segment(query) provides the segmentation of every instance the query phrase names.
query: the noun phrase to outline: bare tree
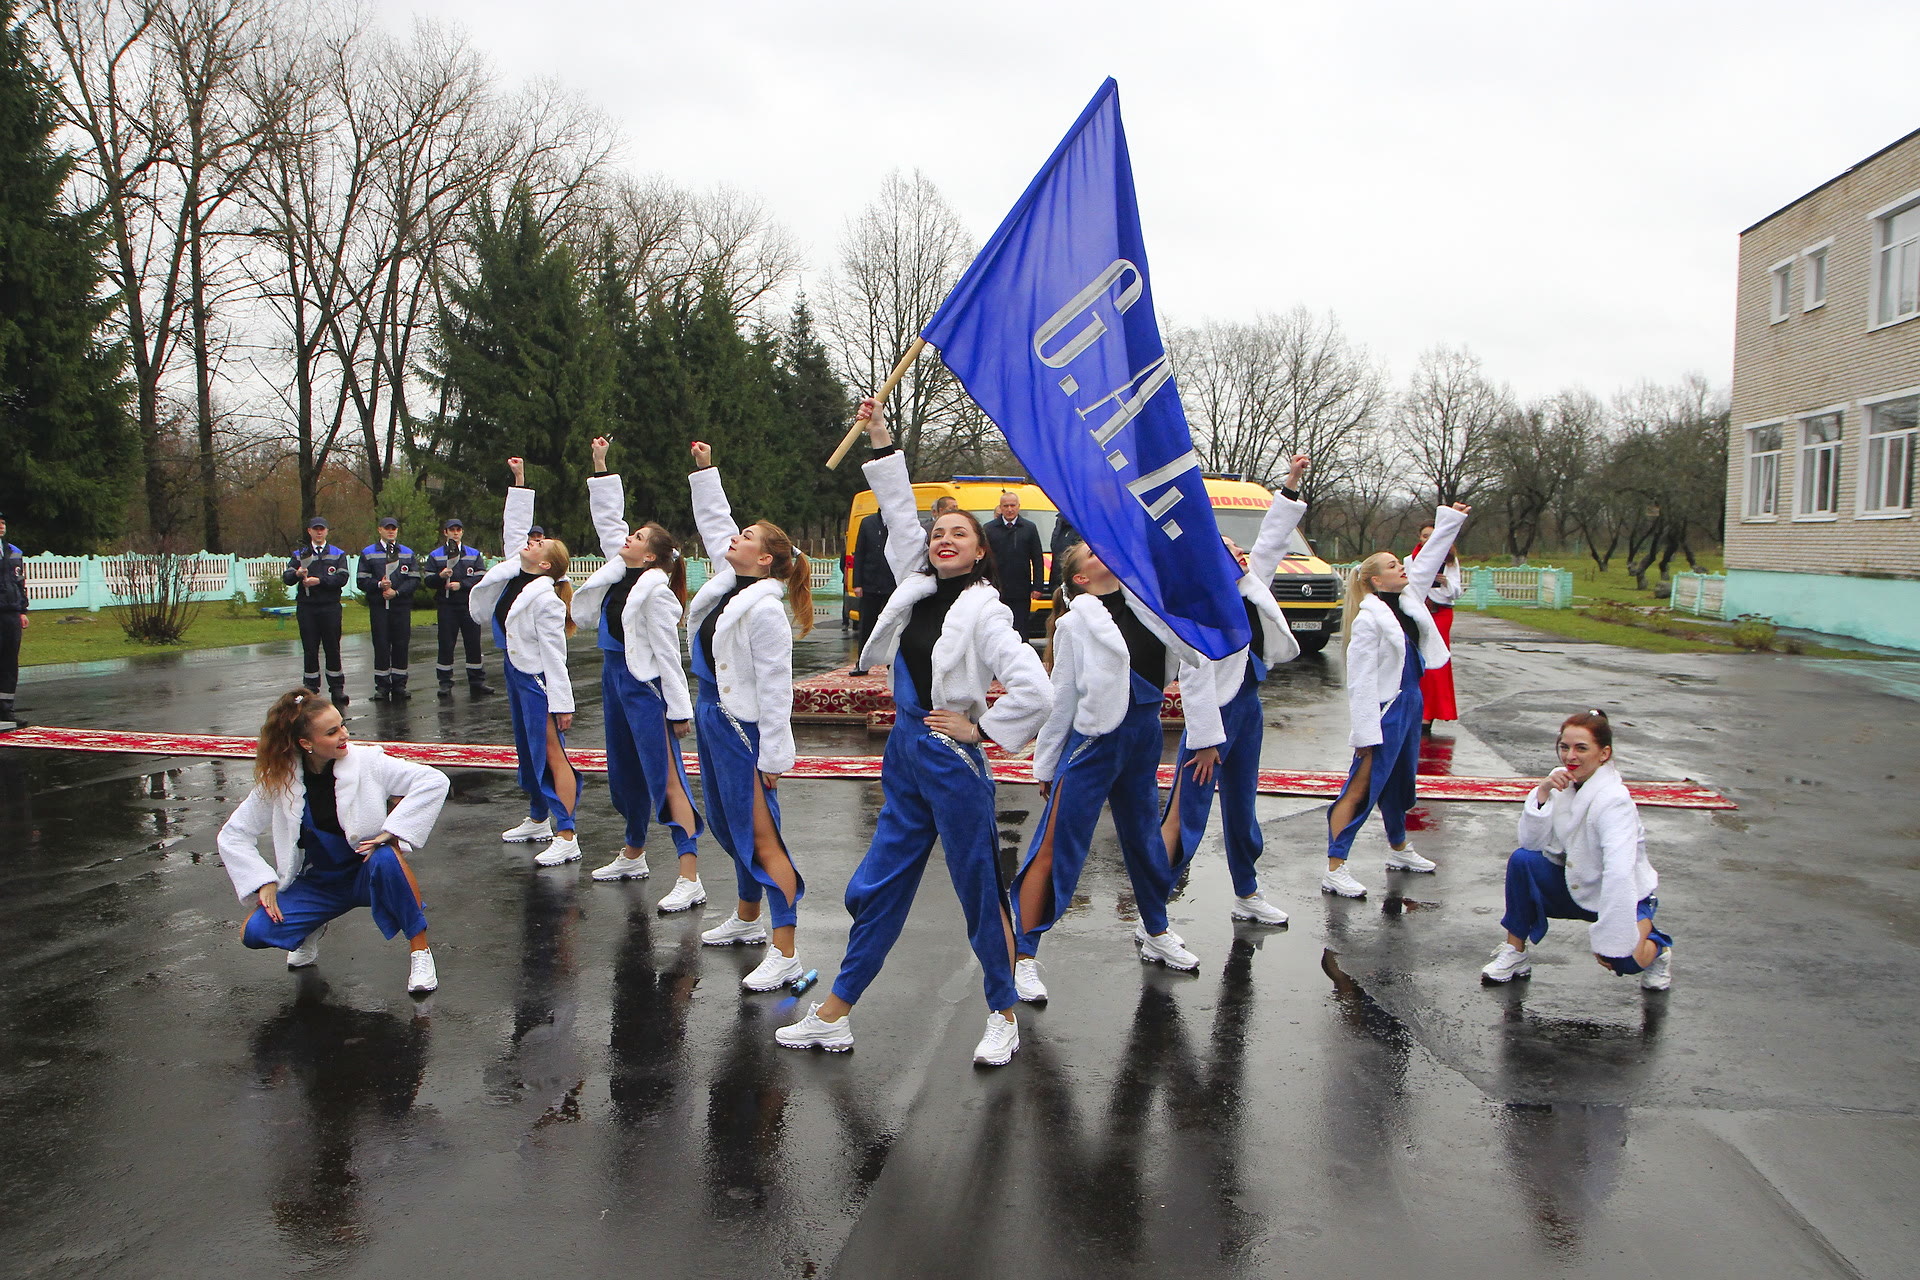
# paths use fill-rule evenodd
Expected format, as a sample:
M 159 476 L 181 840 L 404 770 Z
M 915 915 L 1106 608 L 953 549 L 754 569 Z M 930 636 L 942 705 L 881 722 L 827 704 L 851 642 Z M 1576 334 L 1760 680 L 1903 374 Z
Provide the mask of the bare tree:
M 1577 483 L 1592 460 L 1592 446 L 1605 415 L 1598 401 L 1584 391 L 1571 391 L 1528 405 L 1510 407 L 1488 436 L 1487 453 L 1495 489 L 1495 500 L 1504 519 L 1505 547 L 1516 563 L 1523 563 L 1541 534 L 1544 522 L 1568 488 Z
M 975 255 L 975 244 L 935 185 L 917 170 L 909 178 L 895 170 L 883 183 L 880 194 L 846 227 L 839 267 L 829 280 L 824 311 L 826 336 L 846 383 L 864 395 L 881 386 Z M 916 361 L 890 400 L 888 411 L 909 466 L 918 473 L 927 455 L 941 451 L 944 436 L 974 432 L 977 419 L 968 416 L 971 401 L 946 365 L 930 353 Z
M 1412 478 L 1441 505 L 1471 500 L 1490 480 L 1488 439 L 1509 405 L 1508 393 L 1485 378 L 1479 359 L 1466 350 L 1438 346 L 1422 354 L 1399 410 L 1400 440 Z

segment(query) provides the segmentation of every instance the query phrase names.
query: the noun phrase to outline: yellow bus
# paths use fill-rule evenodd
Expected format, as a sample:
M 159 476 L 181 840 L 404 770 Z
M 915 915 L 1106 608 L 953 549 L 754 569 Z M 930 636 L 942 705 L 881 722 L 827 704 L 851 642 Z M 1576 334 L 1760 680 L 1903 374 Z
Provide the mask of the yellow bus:
M 931 527 L 931 509 L 941 497 L 953 497 L 962 509 L 972 514 L 984 525 L 993 519 L 1002 493 L 1011 490 L 1021 498 L 1021 515 L 1036 526 L 1042 548 L 1049 548 L 1059 515 L 1056 505 L 1040 488 L 1021 476 L 989 476 L 965 475 L 942 481 L 917 483 L 913 486 L 923 525 Z M 843 624 L 850 625 L 859 620 L 859 600 L 852 595 L 853 555 L 861 523 L 877 512 L 877 502 L 871 490 L 865 490 L 852 499 L 843 555 L 843 581 L 848 585 L 843 594 Z M 1052 602 L 1037 600 L 1031 603 L 1038 625 L 1043 627 Z M 1051 554 L 1043 554 L 1047 569 L 1051 574 Z

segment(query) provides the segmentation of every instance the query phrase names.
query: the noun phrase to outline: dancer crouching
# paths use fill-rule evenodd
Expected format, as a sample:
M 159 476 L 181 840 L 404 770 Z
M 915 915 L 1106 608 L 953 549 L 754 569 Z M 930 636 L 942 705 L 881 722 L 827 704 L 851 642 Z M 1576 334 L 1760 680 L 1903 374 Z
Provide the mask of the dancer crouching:
M 340 711 L 323 695 L 301 688 L 279 696 L 259 733 L 252 791 L 223 826 L 217 840 L 222 861 L 242 901 L 257 894 L 258 904 L 244 926 L 242 941 L 247 947 L 286 949 L 290 970 L 314 964 L 327 923 L 357 907 L 368 907 L 384 937 L 407 936 L 411 947 L 408 991 L 423 994 L 437 989 L 437 978 L 420 891 L 402 854 L 427 842 L 449 789 L 448 778 L 437 769 L 388 757 L 379 745 L 352 746 Z M 260 836 L 271 834 L 275 865 L 270 867 L 257 851 Z
M 1609 718 L 1597 709 L 1568 715 L 1558 732 L 1557 751 L 1560 764 L 1526 797 L 1519 820 L 1519 848 L 1508 858 L 1503 926 L 1508 936 L 1482 971 L 1483 982 L 1500 983 L 1531 976 L 1532 961 L 1526 947 L 1543 939 L 1551 918 L 1591 921 L 1589 944 L 1600 966 L 1619 976 L 1639 975 L 1643 989 L 1665 991 L 1671 986 L 1671 938 L 1654 927 L 1658 878 L 1646 857 L 1644 832 L 1636 806 L 1612 762 L 1613 740 Z
M 1103 803 L 1110 808 L 1141 921 L 1133 933 L 1142 959 L 1190 972 L 1200 961 L 1168 927 L 1166 906 L 1179 873 L 1159 828 L 1158 768 L 1164 747 L 1160 708 L 1177 662 L 1195 666 L 1201 659 L 1111 573 L 1088 544 L 1067 549 L 1050 648 L 1055 707 L 1038 736 L 1033 771 L 1046 804 L 1037 833 L 1015 880 L 1018 929 L 1015 981 L 1021 1000 L 1037 1003 L 1048 999 L 1036 960 L 1040 937 L 1071 904 Z M 1187 693 L 1189 716 L 1217 718 L 1212 682 L 1201 680 Z
M 1329 809 L 1328 867 L 1321 881 L 1322 892 L 1360 899 L 1368 892 L 1345 868 L 1352 841 L 1370 812 L 1377 806 L 1390 843 L 1386 869 L 1430 873 L 1437 865 L 1413 851 L 1408 840 L 1404 818 L 1416 799 L 1416 776 L 1422 721 L 1420 682 L 1423 672 L 1447 664 L 1451 654 L 1429 612 L 1425 600 L 1471 508 L 1459 502 L 1436 512 L 1434 532 L 1411 563 L 1404 564 L 1390 552 L 1376 552 L 1350 573 L 1346 595 L 1346 677 L 1354 757 L 1346 784 Z
M 606 472 L 607 437 L 592 441 L 594 475 L 588 482 L 590 507 L 607 563 L 584 582 L 571 607 L 575 617 L 594 629 L 603 657 L 603 699 L 609 788 L 615 806 L 625 820 L 625 845 L 613 861 L 591 872 L 597 882 L 648 877 L 644 843 L 650 819 L 669 829 L 679 861 L 678 882 L 658 906 L 664 912 L 683 910 L 706 900 L 697 872 L 696 837 L 703 828 L 694 811 L 678 738 L 689 732 L 692 712 L 681 657 L 679 625 L 686 603 L 686 569 L 676 541 L 660 524 L 650 522 L 628 532 L 621 477 Z
M 574 829 L 579 780 L 566 755 L 565 733 L 571 728 L 575 703 L 566 664 L 566 640 L 576 629 L 570 613 L 569 550 L 559 539 L 529 537 L 536 494 L 524 486 L 524 461 L 516 456 L 507 460 L 514 481 L 505 498 L 502 547 L 522 549 L 494 566 L 470 592 L 469 607 L 474 621 L 491 620 L 496 644 L 505 651 L 504 669 L 518 761 L 518 782 L 529 798 L 529 818 L 501 835 L 506 842 L 550 841 L 549 847 L 535 858 L 539 866 L 558 866 L 581 857 Z
M 766 944 L 769 932 L 760 919 L 762 898 L 771 895 L 772 947 L 764 961 L 741 981 L 751 991 L 772 991 L 798 980 L 805 972 L 795 952 L 796 905 L 805 887 L 781 835 L 777 783 L 796 756 L 791 731 L 793 634 L 781 602 L 783 588 L 804 634 L 812 629 L 809 565 L 781 529 L 764 521 L 741 529 L 736 526 L 708 445 L 695 441 L 691 450 L 697 469 L 689 476 L 696 527 L 710 558 L 710 577 L 687 608 L 693 670 L 699 682 L 694 714 L 707 824 L 734 861 L 739 902 L 730 919 L 700 935 L 706 945 Z
M 989 736 L 1011 751 L 1031 742 L 1051 706 L 1051 690 L 1038 657 L 1022 639 L 994 583 L 992 556 L 978 520 L 962 510 L 938 516 L 929 534 L 921 531 L 908 469 L 869 398 L 860 407 L 876 455 L 863 467 L 888 528 L 887 554 L 897 585 L 859 657 L 859 666 L 889 668 L 896 716 L 882 765 L 883 804 L 869 848 L 848 885 L 844 900 L 853 919 L 847 950 L 830 995 L 798 1022 L 775 1032 L 781 1045 L 844 1050 L 853 1046 L 850 1012 L 878 973 L 904 925 L 937 836 L 964 912 L 970 943 L 983 968 L 988 1014 L 985 1034 L 973 1052 L 976 1064 L 1006 1065 L 1019 1047 L 1013 967 L 1013 936 L 1007 890 L 999 871 L 993 781 L 979 743 Z M 996 678 L 1006 691 L 989 709 L 986 690 Z
M 1210 817 L 1216 785 L 1219 791 L 1226 853 L 1235 895 L 1231 918 L 1273 926 L 1287 925 L 1287 914 L 1264 899 L 1254 866 L 1264 847 L 1256 810 L 1264 717 L 1258 689 L 1271 667 L 1296 658 L 1300 649 L 1272 593 L 1272 579 L 1307 508 L 1297 492 L 1310 463 L 1306 454 L 1294 456 L 1286 483 L 1274 497 L 1250 552 L 1222 538 L 1245 572 L 1238 583 L 1253 637 L 1253 644 L 1219 660 L 1201 659 L 1199 666 L 1183 666 L 1179 677 L 1187 725 L 1178 754 L 1175 784 L 1161 816 L 1162 837 L 1174 866 L 1175 880 L 1196 852 Z M 1213 694 L 1200 700 L 1190 696 L 1202 681 L 1211 681 Z

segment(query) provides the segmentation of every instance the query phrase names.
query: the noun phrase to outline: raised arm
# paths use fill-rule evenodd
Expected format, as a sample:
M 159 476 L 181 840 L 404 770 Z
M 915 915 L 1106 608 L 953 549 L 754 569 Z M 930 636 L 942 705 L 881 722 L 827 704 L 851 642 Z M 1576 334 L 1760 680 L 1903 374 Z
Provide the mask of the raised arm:
M 629 531 L 625 516 L 623 483 L 620 476 L 606 472 L 606 458 L 610 442 L 607 437 L 596 437 L 592 443 L 594 474 L 588 481 L 590 510 L 603 555 L 609 562 L 617 557 Z
M 533 523 L 535 492 L 524 486 L 524 460 L 518 457 L 508 458 L 508 464 L 513 476 L 513 486 L 507 491 L 503 513 L 503 527 L 502 558 L 507 559 L 513 557 L 525 546 Z
M 689 477 L 696 530 L 707 553 L 710 573 L 716 575 L 724 568 L 725 553 L 732 540 L 741 530 L 733 518 L 718 470 L 711 465 L 711 446 L 695 441 L 691 447 L 696 469 Z
M 1269 583 L 1276 572 L 1307 509 L 1306 503 L 1288 497 L 1283 493 L 1275 493 L 1254 544 L 1249 551 L 1247 572 L 1264 584 Z M 1307 454 L 1295 455 L 1284 489 L 1298 492 L 1309 465 Z
M 1424 600 L 1443 566 L 1470 510 L 1466 504 L 1457 503 L 1436 509 L 1433 534 L 1407 567 L 1409 585 L 1405 590 L 1414 592 L 1414 598 Z

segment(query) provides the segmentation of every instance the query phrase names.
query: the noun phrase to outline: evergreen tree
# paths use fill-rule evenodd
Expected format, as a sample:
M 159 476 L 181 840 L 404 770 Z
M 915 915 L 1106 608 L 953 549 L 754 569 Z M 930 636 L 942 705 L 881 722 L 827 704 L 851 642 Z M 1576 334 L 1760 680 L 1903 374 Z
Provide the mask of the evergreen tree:
M 852 497 L 868 486 L 854 456 L 835 471 L 826 471 L 825 463 L 850 425 L 854 406 L 848 390 L 833 371 L 831 359 L 816 334 L 810 308 L 803 292 L 796 300 L 779 353 L 782 376 L 779 388 L 783 434 L 797 470 L 796 496 L 806 499 L 804 510 L 793 518 L 799 524 L 829 536 L 843 531 Z
M 127 389 L 121 378 L 124 350 L 98 332 L 113 308 L 102 295 L 101 236 L 95 213 L 69 210 L 62 196 L 74 161 L 51 144 L 57 121 L 47 78 L 25 29 L 14 21 L 14 0 L 0 0 L 0 507 L 20 540 L 74 554 L 94 550 L 119 531 L 139 451 L 125 408 Z
M 577 553 L 599 553 L 587 509 L 585 481 L 591 473 L 590 440 L 612 428 L 616 406 L 615 351 L 598 297 L 591 297 L 571 248 L 549 237 L 537 219 L 529 192 L 516 187 L 499 213 L 483 202 L 465 241 L 472 264 L 464 279 L 452 282 L 438 320 L 427 371 L 448 408 L 429 425 L 430 451 L 423 464 L 442 480 L 438 513 L 462 516 L 470 529 L 496 527 L 502 508 L 508 455 L 526 458 L 527 484 L 541 492 L 536 520 Z

